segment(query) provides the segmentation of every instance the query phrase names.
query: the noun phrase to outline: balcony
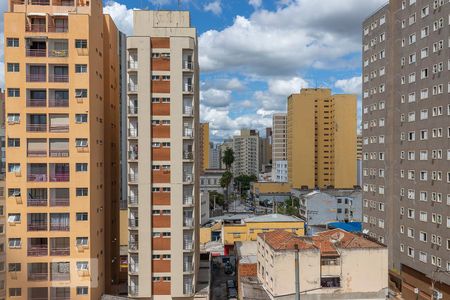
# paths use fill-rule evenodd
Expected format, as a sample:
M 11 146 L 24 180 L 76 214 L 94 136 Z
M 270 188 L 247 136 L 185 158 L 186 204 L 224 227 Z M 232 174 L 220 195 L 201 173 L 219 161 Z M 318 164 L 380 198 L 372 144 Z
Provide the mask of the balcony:
M 56 188 L 58 189 L 51 189 L 50 204 L 50 206 L 55 207 L 66 207 L 70 205 L 69 189 L 60 188 Z
M 46 222 L 31 222 L 27 224 L 27 231 L 47 231 L 48 229 L 48 223 Z
M 128 91 L 131 92 L 135 93 L 138 92 L 138 86 L 137 84 L 133 84 L 129 83 L 128 86 Z
M 184 183 L 188 184 L 192 184 L 193 182 L 193 174 L 191 173 L 186 173 L 183 175 L 183 179 Z
M 194 154 L 193 156 L 193 152 L 189 151 L 184 151 L 183 154 L 183 159 L 186 160 L 193 160 Z
M 30 157 L 46 157 L 47 155 L 47 140 L 45 139 L 27 139 L 27 156 Z
M 129 286 L 128 288 L 128 292 L 130 296 L 135 296 L 139 295 L 139 290 L 138 286 Z
M 193 205 L 193 196 L 184 196 L 183 201 L 183 205 L 187 205 L 189 206 Z
M 189 228 L 194 226 L 194 221 L 192 217 L 184 217 L 183 220 L 183 227 L 189 227 Z
M 28 240 L 27 255 L 30 256 L 47 256 L 48 254 L 48 248 L 47 239 L 45 238 L 29 238 Z
M 63 33 L 64 33 L 68 32 L 69 28 L 68 23 L 68 18 L 60 17 L 54 17 L 53 20 L 53 24 L 48 26 L 48 32 Z
M 58 99 L 50 98 L 49 101 L 49 107 L 68 107 L 69 105 L 69 99 Z
M 60 83 L 69 82 L 69 75 L 67 74 L 50 74 L 49 77 L 49 82 L 53 82 Z
M 30 132 L 46 132 L 47 130 L 47 125 L 45 124 L 27 124 L 27 131 Z
M 138 199 L 138 195 L 132 195 L 128 196 L 128 202 L 129 206 L 137 206 L 139 203 Z
M 41 74 L 31 73 L 26 75 L 26 81 L 29 82 L 46 82 L 46 74 Z
M 27 102 L 26 100 L 27 107 L 46 107 L 46 94 L 45 90 L 43 91 L 30 91 L 30 92 L 27 97 Z
M 128 114 L 129 114 L 133 115 L 138 114 L 138 107 L 136 106 L 129 106 L 128 109 Z
M 193 138 L 193 133 L 194 133 L 192 128 L 184 128 L 183 135 L 184 138 Z
M 132 173 L 134 174 L 128 174 L 128 181 L 131 183 L 137 183 L 138 179 L 138 174 L 136 173 Z
M 28 4 L 31 5 L 43 5 L 47 6 L 50 5 L 50 0 L 28 0 Z
M 186 116 L 193 116 L 194 110 L 193 112 L 193 107 L 191 106 L 184 106 L 183 113 Z
M 75 4 L 75 0 L 53 0 L 52 5 L 57 6 L 74 6 Z
M 67 90 L 50 90 L 49 93 L 49 107 L 68 107 L 69 105 L 69 91 Z
M 70 272 L 52 272 L 50 278 L 51 281 L 70 281 Z M 56 297 L 51 297 L 52 300 L 55 299 L 70 299 L 70 297 L 68 296 L 58 296 Z
M 139 270 L 139 264 L 137 263 L 131 263 L 130 262 L 129 267 L 128 269 L 130 274 L 138 274 Z
M 128 131 L 128 137 L 133 138 L 137 138 L 138 136 L 138 130 L 135 128 L 129 128 Z
M 29 273 L 28 274 L 28 281 L 48 281 L 48 272 L 43 273 L 31 272 Z
M 183 86 L 183 93 L 192 94 L 194 91 L 193 85 L 191 84 L 186 84 L 184 85 Z
M 183 244 L 183 250 L 189 251 L 193 250 L 194 246 L 193 248 L 193 242 L 192 238 L 188 238 L 184 237 Z
M 40 287 L 38 288 L 29 288 L 28 291 L 28 300 L 40 300 L 49 299 L 48 294 L 48 288 L 46 287 Z
M 70 225 L 63 222 L 52 222 L 50 225 L 50 231 L 69 231 L 70 229 Z
M 49 151 L 50 157 L 69 157 L 69 139 L 50 139 L 49 146 Z
M 136 241 L 130 241 L 129 244 L 129 251 L 138 251 L 139 249 L 139 243 Z
M 137 228 L 138 226 L 138 221 L 137 217 L 136 219 L 131 219 L 130 217 L 129 222 L 129 227 L 132 228 Z
M 37 49 L 27 48 L 26 51 L 26 56 L 29 57 L 46 57 L 47 53 L 47 51 L 44 47 L 44 49 Z
M 28 164 L 27 173 L 27 180 L 30 182 L 46 182 L 47 180 L 47 165 L 45 164 Z
M 25 31 L 28 32 L 46 32 L 46 24 L 44 23 L 38 23 L 34 24 L 27 24 L 25 28 Z
M 57 163 L 53 164 L 50 164 L 50 182 L 67 182 L 71 179 L 70 178 L 69 164 L 65 163 Z
M 70 248 L 68 245 L 67 247 L 55 248 L 52 247 L 50 250 L 50 255 L 53 256 L 70 256 Z
M 28 195 L 27 202 L 27 206 L 30 207 L 38 207 L 47 206 L 47 198 L 30 198 L 30 195 Z
M 194 66 L 193 62 L 188 60 L 184 60 L 183 63 L 183 69 L 186 70 L 192 71 L 193 70 L 193 66 Z
M 131 160 L 138 160 L 138 152 L 136 151 L 128 151 L 128 159 Z
M 138 69 L 138 62 L 136 61 L 129 61 L 128 64 L 128 68 L 131 69 Z

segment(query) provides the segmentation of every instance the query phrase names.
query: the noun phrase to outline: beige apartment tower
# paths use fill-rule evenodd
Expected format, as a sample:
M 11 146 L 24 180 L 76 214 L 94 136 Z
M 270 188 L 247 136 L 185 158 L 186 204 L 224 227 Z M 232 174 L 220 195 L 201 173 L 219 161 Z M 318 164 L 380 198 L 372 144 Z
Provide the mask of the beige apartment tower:
M 297 188 L 307 187 L 309 188 L 334 186 L 336 188 L 353 188 L 356 183 L 356 134 L 356 95 L 332 95 L 330 89 L 302 89 L 300 93 L 289 96 L 288 101 L 287 130 L 288 180 L 292 187 Z
M 7 299 L 98 299 L 117 282 L 118 259 L 117 224 L 119 185 L 119 87 L 118 31 L 110 17 L 102 15 L 102 1 L 70 0 L 9 0 L 9 11 L 5 13 L 5 60 L 6 108 L 7 170 L 6 175 L 7 251 Z
M 127 121 L 128 133 L 128 214 L 129 247 L 128 276 L 129 296 L 134 298 L 155 299 L 192 299 L 195 292 L 195 283 L 198 266 L 199 174 L 200 163 L 198 154 L 201 150 L 199 144 L 199 77 L 196 28 L 191 27 L 189 11 L 146 11 L 134 11 L 134 33 L 127 38 L 127 71 L 128 89 L 127 93 L 128 111 Z

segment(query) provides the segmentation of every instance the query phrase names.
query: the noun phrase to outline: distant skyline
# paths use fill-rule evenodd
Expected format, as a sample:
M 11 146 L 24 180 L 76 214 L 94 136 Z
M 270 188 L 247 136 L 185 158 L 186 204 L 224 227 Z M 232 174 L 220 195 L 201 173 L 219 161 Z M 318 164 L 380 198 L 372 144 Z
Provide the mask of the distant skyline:
M 198 29 L 201 76 L 201 121 L 210 123 L 211 133 L 211 140 L 216 142 L 235 134 L 243 127 L 259 129 L 261 133 L 265 127 L 270 127 L 272 113 L 286 110 L 286 96 L 305 87 L 322 87 L 331 88 L 336 93 L 356 93 L 360 101 L 361 87 L 361 26 L 363 19 L 385 3 L 385 0 L 371 0 L 367 1 L 353 0 L 280 0 L 274 1 L 258 0 L 180 0 L 180 9 L 190 9 L 193 26 Z M 111 14 L 119 28 L 128 34 L 132 31 L 132 9 L 178 9 L 177 0 L 113 0 L 104 2 L 105 12 Z M 0 66 L 4 71 L 3 41 L 3 14 L 1 15 L 1 35 Z M 7 8 L 7 1 L 1 1 L 0 8 L 2 14 Z M 0 77 L 0 86 L 4 87 L 4 72 Z

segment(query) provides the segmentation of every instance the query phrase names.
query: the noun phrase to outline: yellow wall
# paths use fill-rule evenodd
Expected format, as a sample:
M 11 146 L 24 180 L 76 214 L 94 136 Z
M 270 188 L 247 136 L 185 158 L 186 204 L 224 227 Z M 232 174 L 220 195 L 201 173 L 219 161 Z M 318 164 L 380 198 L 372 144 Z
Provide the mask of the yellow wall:
M 295 189 L 304 186 L 309 188 L 333 186 L 337 188 L 353 188 L 357 181 L 356 169 L 356 95 L 332 95 L 330 89 L 302 89 L 300 93 L 291 95 L 288 99 L 288 180 Z
M 305 232 L 303 220 L 296 222 L 266 222 L 268 223 L 251 222 L 243 224 L 229 225 L 224 225 L 222 232 L 222 238 L 224 245 L 232 245 L 236 242 L 241 241 L 256 241 L 257 235 L 263 232 L 268 232 L 276 230 L 285 230 L 291 232 L 295 232 L 298 236 L 303 236 Z
M 204 227 L 200 228 L 200 244 L 205 244 L 211 241 L 211 234 L 212 232 L 211 227 Z
M 202 152 L 200 156 L 201 160 L 201 166 L 202 171 L 203 171 L 209 167 L 209 145 L 210 141 L 209 136 L 209 123 L 202 123 L 200 124 L 201 128 L 201 150 Z
M 278 193 L 289 193 L 291 189 L 291 187 L 289 183 L 268 182 L 255 182 L 251 184 L 252 188 L 252 192 L 255 194 Z

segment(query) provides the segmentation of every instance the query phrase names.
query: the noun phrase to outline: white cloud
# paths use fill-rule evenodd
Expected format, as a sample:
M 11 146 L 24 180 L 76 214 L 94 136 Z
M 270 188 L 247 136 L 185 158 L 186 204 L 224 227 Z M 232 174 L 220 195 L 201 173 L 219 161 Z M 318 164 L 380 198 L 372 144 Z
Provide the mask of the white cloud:
M 208 3 L 204 5 L 204 10 L 207 11 L 211 12 L 216 15 L 220 15 L 222 12 L 222 5 L 221 0 L 215 0 L 215 1 Z
M 335 83 L 335 87 L 336 87 L 340 89 L 345 93 L 355 94 L 360 95 L 361 93 L 362 87 L 362 83 L 361 76 L 356 76 L 351 78 L 338 80 Z
M 255 9 L 260 7 L 262 4 L 262 0 L 249 0 L 249 5 L 253 6 Z
M 210 30 L 202 34 L 199 39 L 200 51 L 200 63 L 203 71 L 212 71 L 237 70 L 253 75 L 274 75 L 278 76 L 295 75 L 299 70 L 311 67 L 320 69 L 351 68 L 359 67 L 359 58 L 355 59 L 352 54 L 359 55 L 360 49 L 360 25 L 364 17 L 377 7 L 385 2 L 385 0 L 362 1 L 358 0 L 334 0 L 312 1 L 297 0 L 289 2 L 274 11 L 257 10 L 248 18 L 241 16 L 237 16 L 232 25 L 220 31 Z
M 129 9 L 124 5 L 114 1 L 108 1 L 104 7 L 103 10 L 105 14 L 109 14 L 111 16 L 115 23 L 121 31 L 128 35 L 132 34 L 133 22 L 133 9 Z
M 205 90 L 200 92 L 200 99 L 201 103 L 210 107 L 225 107 L 229 105 L 231 100 L 231 93 L 233 93 L 229 90 L 222 90 L 211 88 L 212 89 Z
M 269 92 L 273 93 L 272 94 L 286 97 L 290 95 L 295 92 L 299 92 L 301 88 L 305 88 L 308 87 L 308 82 L 302 78 L 298 77 L 293 77 L 293 78 L 285 80 L 281 79 L 269 79 L 268 82 Z

